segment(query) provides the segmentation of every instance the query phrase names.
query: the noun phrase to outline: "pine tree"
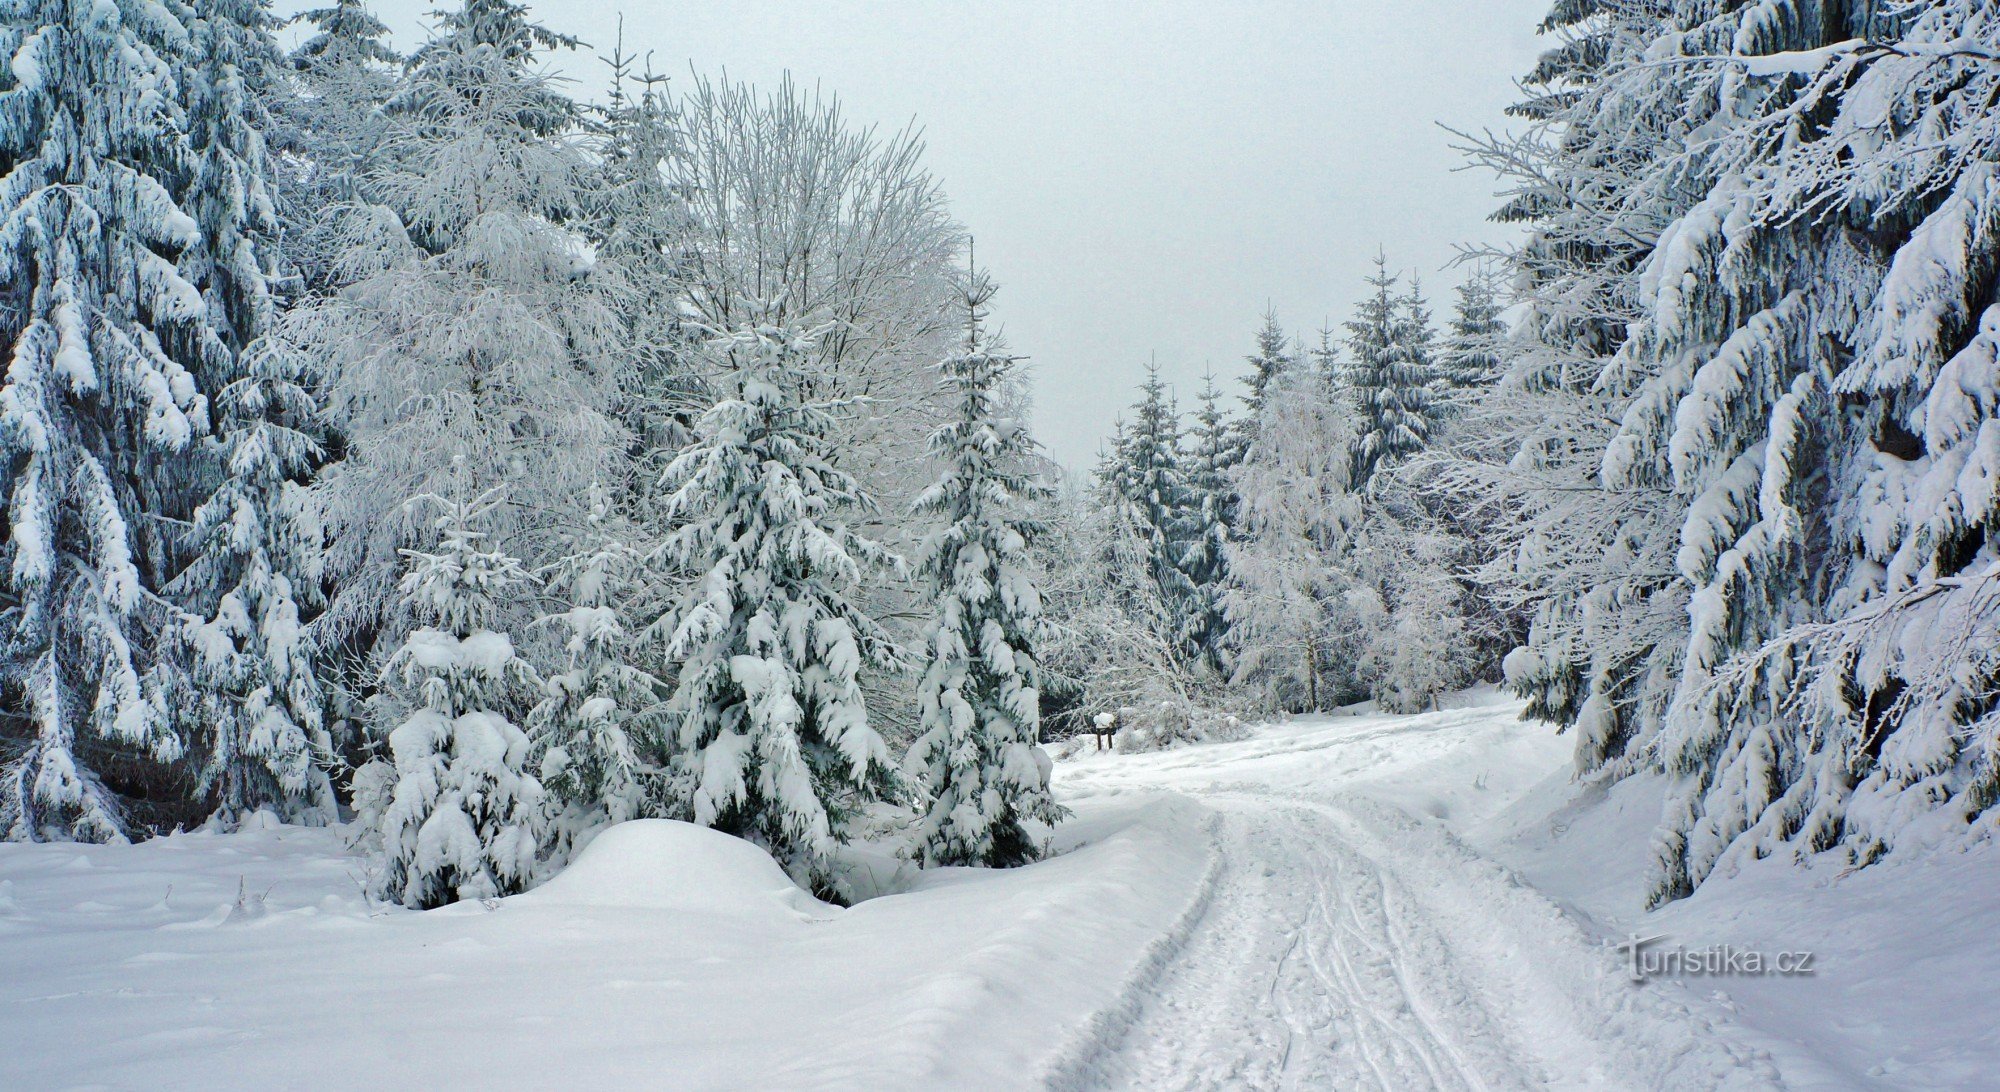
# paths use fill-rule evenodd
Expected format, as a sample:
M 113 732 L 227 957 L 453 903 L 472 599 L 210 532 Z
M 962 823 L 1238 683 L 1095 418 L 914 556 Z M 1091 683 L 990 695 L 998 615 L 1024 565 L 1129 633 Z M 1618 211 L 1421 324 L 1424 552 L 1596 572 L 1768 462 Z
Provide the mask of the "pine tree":
M 679 672 L 668 712 L 675 722 L 674 799 L 691 821 L 746 837 L 767 847 L 795 878 L 823 894 L 838 895 L 831 853 L 857 807 L 890 794 L 896 781 L 884 742 L 871 725 L 860 687 L 862 671 L 896 661 L 890 636 L 853 601 L 865 568 L 895 560 L 843 521 L 868 507 L 868 499 L 834 461 L 834 407 L 803 399 L 815 351 L 812 334 L 768 322 L 717 336 L 707 349 L 723 398 L 697 421 L 696 438 L 666 469 L 667 512 L 680 526 L 661 549 L 663 559 L 694 574 L 692 587 L 656 625 Z
M 1133 530 L 1142 540 L 1145 558 L 1144 570 L 1165 613 L 1163 637 L 1191 654 L 1188 627 L 1196 589 L 1185 568 L 1191 525 L 1192 499 L 1183 462 L 1181 418 L 1154 364 L 1149 363 L 1139 402 L 1134 407 L 1134 421 L 1126 432 L 1119 477 Z
M 565 634 L 566 670 L 547 676 L 542 699 L 526 722 L 538 762 L 538 777 L 553 804 L 560 806 L 554 824 L 552 854 L 565 859 L 600 828 L 655 812 L 659 795 L 650 783 L 666 750 L 665 729 L 660 710 L 665 684 L 635 661 L 635 650 L 644 644 L 628 622 L 628 613 L 641 595 L 646 568 L 644 556 L 622 538 L 607 490 L 593 485 L 587 524 L 576 536 L 568 555 L 552 567 L 546 587 L 568 609 L 541 620 L 558 625 Z
M 1377 273 L 1367 280 L 1375 294 L 1363 302 L 1355 318 L 1347 324 L 1351 359 L 1349 382 L 1361 416 L 1355 451 L 1356 482 L 1366 482 L 1382 464 L 1395 462 L 1423 448 L 1429 437 L 1432 421 L 1429 317 L 1416 287 L 1404 298 L 1392 294 L 1399 278 L 1387 272 L 1385 256 L 1376 256 Z
M 193 692 L 175 711 L 199 753 L 198 785 L 225 823 L 264 806 L 291 821 L 325 823 L 336 818 L 332 789 L 325 772 L 331 744 L 322 726 L 323 701 L 303 629 L 302 613 L 317 601 L 315 543 L 296 526 L 297 483 L 320 457 L 318 408 L 287 356 L 266 351 L 261 340 L 272 325 L 278 219 L 272 198 L 273 172 L 262 134 L 272 123 L 268 105 L 282 63 L 264 7 L 249 0 L 215 0 L 204 5 L 192 36 L 199 56 L 190 108 L 191 136 L 201 150 L 185 201 L 201 228 L 202 243 L 182 260 L 200 284 L 224 352 L 210 355 L 204 387 L 215 391 L 219 433 L 211 461 L 196 465 L 209 496 L 195 512 L 187 545 L 192 559 L 169 587 L 187 606 L 180 629 Z
M 1530 644 L 1509 657 L 1508 674 L 1539 716 L 1576 727 L 1578 768 L 1604 778 L 1657 767 L 1672 785 L 1654 873 L 1654 899 L 1680 897 L 1732 859 L 1843 848 L 1863 864 L 1907 841 L 1933 845 L 1945 830 L 1981 830 L 2000 791 L 1987 698 L 1995 686 L 1989 648 L 1991 474 L 1983 445 L 1996 382 L 1987 322 L 2000 217 L 1989 159 L 1997 73 L 1989 56 L 1964 44 L 1993 36 L 1991 4 L 1952 0 L 1926 5 L 1695 5 L 1669 19 L 1615 4 L 1558 4 L 1586 21 L 1588 48 L 1568 49 L 1532 106 L 1559 136 L 1483 153 L 1524 180 L 1510 210 L 1538 227 L 1513 269 L 1532 303 L 1509 385 L 1523 392 L 1497 509 L 1528 513 L 1505 534 L 1517 571 L 1495 585 L 1536 611 Z
M 140 785 L 184 752 L 169 707 L 185 673 L 161 644 L 180 613 L 161 595 L 179 560 L 174 529 L 201 500 L 183 470 L 210 429 L 208 393 L 201 385 L 230 355 L 198 286 L 177 265 L 178 256 L 202 246 L 201 227 L 181 204 L 181 185 L 195 162 L 184 135 L 192 58 L 184 26 L 171 9 L 139 1 L 83 19 L 63 0 L 12 5 L 0 19 L 12 55 L 9 85 L 0 95 L 0 161 L 6 164 L 0 233 L 0 329 L 12 349 L 0 406 L 0 480 L 10 498 L 1 621 L 9 703 L 21 709 L 24 738 L 13 741 L 0 790 L 0 821 L 10 838 L 119 839 L 130 830 L 118 789 Z
M 282 168 L 280 194 L 289 262 L 298 269 L 305 291 L 319 293 L 332 288 L 333 267 L 341 242 L 338 228 L 345 206 L 361 198 L 361 179 L 375 159 L 388 128 L 383 109 L 393 95 L 402 58 L 388 45 L 389 30 L 360 0 L 335 0 L 334 6 L 307 10 L 292 18 L 312 29 L 287 57 L 296 90 L 276 103 L 282 138 L 275 151 Z
M 455 901 L 491 898 L 522 891 L 531 883 L 542 841 L 542 787 L 525 769 L 531 744 L 517 723 L 539 681 L 504 630 L 495 630 L 502 604 L 529 580 L 516 559 L 487 547 L 485 534 L 475 528 L 491 501 L 470 505 L 454 503 L 438 522 L 441 545 L 436 553 L 409 552 L 412 566 L 400 585 L 412 615 L 422 623 L 385 664 L 379 705 L 396 710 L 400 721 L 387 738 L 395 767 L 394 792 L 379 822 L 385 867 L 377 878 L 378 894 L 412 908 L 429 909 Z
M 959 405 L 957 418 L 931 433 L 930 453 L 945 464 L 941 477 L 916 500 L 915 515 L 943 521 L 922 543 L 917 558 L 922 587 L 939 607 L 924 640 L 925 660 L 919 685 L 920 733 L 906 761 L 911 783 L 927 802 L 915 828 L 915 858 L 926 865 L 1016 866 L 1040 858 L 1043 846 L 1027 822 L 1055 823 L 1060 817 L 1034 753 L 1041 733 L 1041 668 L 1035 653 L 1042 612 L 1029 549 L 1042 527 L 1025 508 L 1051 492 L 1032 475 L 1036 446 L 1022 422 L 1001 416 L 1000 399 L 1018 358 L 995 353 L 980 325 L 994 286 L 975 270 L 964 285 L 965 339 L 961 350 L 940 364 L 943 381 Z
M 1443 350 L 1438 355 L 1439 394 L 1448 410 L 1462 411 L 1500 379 L 1503 368 L 1499 345 L 1505 329 L 1493 279 L 1482 273 L 1476 273 L 1458 286 L 1453 317 Z
M 1188 528 L 1180 563 L 1193 589 L 1184 637 L 1202 664 L 1218 678 L 1224 677 L 1228 621 L 1222 603 L 1228 579 L 1227 549 L 1240 505 L 1231 478 L 1244 453 L 1237 445 L 1238 432 L 1221 414 L 1218 391 L 1210 374 L 1199 396 L 1201 406 L 1195 417 L 1187 476 L 1189 497 Z
M 1289 341 L 1273 310 L 1267 310 L 1263 323 L 1256 336 L 1256 350 L 1246 358 L 1251 370 L 1243 379 L 1249 390 L 1242 398 L 1245 408 L 1245 420 L 1252 423 L 1260 416 L 1272 378 L 1285 369 L 1294 358 Z
M 602 136 L 598 149 L 604 179 L 592 237 L 603 258 L 622 269 L 621 291 L 612 301 L 628 331 L 634 365 L 629 369 L 620 413 L 641 448 L 667 459 L 690 439 L 692 422 L 713 400 L 701 376 L 693 373 L 687 362 L 699 357 L 699 344 L 681 312 L 688 275 L 690 223 L 685 200 L 668 183 L 665 172 L 682 150 L 664 80 L 638 68 L 620 45 L 605 62 L 613 74 L 605 105 L 595 110 Z

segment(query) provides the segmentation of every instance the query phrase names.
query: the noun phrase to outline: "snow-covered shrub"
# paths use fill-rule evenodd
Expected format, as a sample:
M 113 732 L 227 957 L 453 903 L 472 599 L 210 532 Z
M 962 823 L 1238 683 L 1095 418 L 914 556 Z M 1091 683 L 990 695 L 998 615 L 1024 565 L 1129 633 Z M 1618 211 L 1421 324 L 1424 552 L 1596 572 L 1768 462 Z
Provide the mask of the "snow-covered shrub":
M 387 738 L 396 773 L 393 795 L 378 823 L 385 863 L 376 894 L 413 908 L 431 908 L 458 900 L 491 898 L 524 890 L 534 877 L 544 829 L 542 785 L 526 770 L 530 745 L 518 722 L 539 681 L 506 632 L 493 630 L 496 601 L 514 595 L 529 580 L 515 559 L 485 547 L 485 535 L 471 526 L 480 513 L 462 504 L 440 520 L 441 545 L 437 553 L 410 552 L 411 570 L 400 584 L 413 616 L 421 622 L 385 664 L 379 704 L 399 715 Z

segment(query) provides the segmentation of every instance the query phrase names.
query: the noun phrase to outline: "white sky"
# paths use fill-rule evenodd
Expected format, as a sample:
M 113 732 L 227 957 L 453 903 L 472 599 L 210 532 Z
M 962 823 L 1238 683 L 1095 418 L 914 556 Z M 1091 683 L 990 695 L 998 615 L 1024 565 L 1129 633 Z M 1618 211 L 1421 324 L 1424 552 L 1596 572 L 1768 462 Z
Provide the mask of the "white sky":
M 1462 170 L 1438 121 L 1469 130 L 1506 124 L 1501 112 L 1539 49 L 1532 31 L 1549 0 L 761 0 L 635 0 L 625 6 L 625 46 L 677 78 L 691 70 L 773 85 L 784 72 L 838 94 L 851 121 L 896 129 L 914 120 L 927 136 L 929 163 L 1003 288 L 995 307 L 1013 349 L 1030 357 L 1036 380 L 1036 434 L 1060 461 L 1087 467 L 1153 354 L 1185 403 L 1192 402 L 1206 364 L 1233 382 L 1268 303 L 1290 331 L 1309 333 L 1346 317 L 1379 244 L 1394 266 L 1423 274 L 1440 316 L 1448 312 L 1454 243 L 1506 239 L 1507 229 L 1484 222 L 1495 202 L 1491 177 Z M 597 0 L 544 0 L 531 6 L 541 21 L 607 51 L 617 35 L 618 4 Z M 375 10 L 408 44 L 419 37 L 431 0 L 376 0 Z M 587 59 L 565 60 L 580 96 L 595 97 L 603 69 Z

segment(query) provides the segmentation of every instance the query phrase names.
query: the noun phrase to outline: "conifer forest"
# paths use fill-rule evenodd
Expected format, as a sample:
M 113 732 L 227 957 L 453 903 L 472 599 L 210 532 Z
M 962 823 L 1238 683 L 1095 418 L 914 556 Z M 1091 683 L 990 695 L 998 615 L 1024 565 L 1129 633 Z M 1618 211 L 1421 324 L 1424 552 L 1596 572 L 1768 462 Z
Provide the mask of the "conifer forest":
M 1700 1089 L 1993 1087 L 2000 903 L 2000 4 L 1992 0 L 1565 0 L 919 4 L 526 5 L 507 0 L 5 0 L 0 35 L 0 1088 Z M 1308 118 L 1360 149 L 1323 172 L 1287 118 Z M 1274 135 L 1269 162 L 1245 162 L 1235 128 Z M 1340 226 L 1274 222 L 1310 199 Z

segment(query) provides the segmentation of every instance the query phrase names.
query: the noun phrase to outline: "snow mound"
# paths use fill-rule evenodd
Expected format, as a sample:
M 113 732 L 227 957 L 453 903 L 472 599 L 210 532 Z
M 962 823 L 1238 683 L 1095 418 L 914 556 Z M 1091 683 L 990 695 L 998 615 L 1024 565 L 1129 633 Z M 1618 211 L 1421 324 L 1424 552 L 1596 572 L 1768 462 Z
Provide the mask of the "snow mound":
M 739 920 L 805 921 L 831 917 L 839 911 L 799 888 L 764 849 L 742 839 L 690 823 L 660 819 L 642 819 L 614 825 L 596 837 L 573 863 L 544 885 L 511 901 L 535 904 L 646 909 L 723 916 Z

